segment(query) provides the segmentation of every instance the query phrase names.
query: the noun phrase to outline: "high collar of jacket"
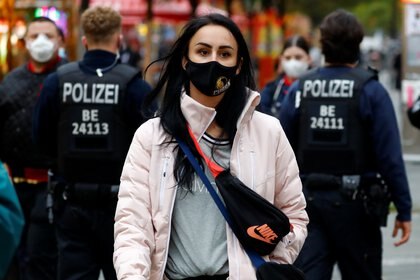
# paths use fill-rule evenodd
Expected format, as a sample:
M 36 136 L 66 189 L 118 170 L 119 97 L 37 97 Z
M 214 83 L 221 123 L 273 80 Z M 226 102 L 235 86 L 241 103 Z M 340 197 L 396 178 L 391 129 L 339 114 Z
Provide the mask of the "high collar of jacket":
M 196 139 L 200 140 L 202 136 L 209 126 L 214 119 L 217 113 L 215 108 L 205 106 L 195 100 L 188 95 L 184 90 L 181 96 L 181 110 L 188 123 L 189 124 Z M 257 91 L 247 90 L 248 95 L 247 101 L 238 120 L 237 125 L 238 130 L 251 119 L 252 115 L 255 110 L 256 106 L 260 103 L 260 95 Z
M 117 58 L 117 55 L 111 52 L 103 50 L 96 49 L 94 50 L 90 50 L 85 53 L 83 59 L 80 63 L 84 66 L 94 68 L 104 68 L 114 63 Z

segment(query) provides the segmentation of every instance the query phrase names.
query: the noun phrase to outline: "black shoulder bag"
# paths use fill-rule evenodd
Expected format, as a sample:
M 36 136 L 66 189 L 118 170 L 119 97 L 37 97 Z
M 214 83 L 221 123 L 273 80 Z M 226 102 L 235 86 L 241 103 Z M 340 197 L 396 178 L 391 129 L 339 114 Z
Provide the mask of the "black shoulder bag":
M 247 253 L 256 269 L 256 275 L 258 280 L 305 280 L 304 273 L 291 264 L 281 264 L 273 262 L 267 262 L 262 258 L 260 254 L 266 255 L 272 251 L 280 240 L 290 231 L 290 224 L 286 215 L 262 197 L 247 187 L 237 178 L 230 174 L 228 170 L 221 171 L 215 178 L 217 186 L 226 204 L 224 204 L 212 186 L 209 180 L 186 144 L 181 139 L 176 139 L 179 145 L 208 190 L 222 214 Z M 191 136 L 199 152 L 203 157 L 209 166 L 210 161 L 203 153 L 195 137 Z M 254 218 L 249 221 L 249 213 Z M 268 213 L 268 217 L 264 219 L 263 215 Z M 238 224 L 245 221 L 248 225 Z M 263 224 L 261 222 L 262 218 L 267 222 Z M 255 209 L 254 205 L 260 206 Z M 278 229 L 277 234 L 274 230 Z M 212 166 L 208 167 L 212 170 Z

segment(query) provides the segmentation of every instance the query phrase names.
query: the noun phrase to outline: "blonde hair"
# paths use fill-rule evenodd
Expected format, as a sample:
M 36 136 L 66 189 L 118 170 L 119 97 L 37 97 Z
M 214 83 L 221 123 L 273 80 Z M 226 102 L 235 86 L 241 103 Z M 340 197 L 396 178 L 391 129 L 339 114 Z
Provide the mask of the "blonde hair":
M 121 15 L 116 11 L 110 7 L 102 6 L 95 6 L 97 7 L 90 8 L 83 12 L 81 19 L 81 27 L 83 32 L 87 39 L 95 43 L 107 43 L 111 41 L 112 37 L 115 33 L 119 32 L 121 28 Z

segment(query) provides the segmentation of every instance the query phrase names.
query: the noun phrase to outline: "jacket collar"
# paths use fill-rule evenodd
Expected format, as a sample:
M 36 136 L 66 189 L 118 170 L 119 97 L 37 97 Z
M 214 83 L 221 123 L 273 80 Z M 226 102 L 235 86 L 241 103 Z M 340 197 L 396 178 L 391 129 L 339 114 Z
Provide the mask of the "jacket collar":
M 183 91 L 181 95 L 181 110 L 183 114 L 190 126 L 195 137 L 199 141 L 206 130 L 211 123 L 214 119 L 217 113 L 215 109 L 210 107 L 206 107 L 192 98 Z M 245 124 L 251 119 L 256 107 L 260 101 L 260 95 L 257 91 L 248 90 L 248 98 L 243 110 L 238 120 L 237 127 L 238 129 Z

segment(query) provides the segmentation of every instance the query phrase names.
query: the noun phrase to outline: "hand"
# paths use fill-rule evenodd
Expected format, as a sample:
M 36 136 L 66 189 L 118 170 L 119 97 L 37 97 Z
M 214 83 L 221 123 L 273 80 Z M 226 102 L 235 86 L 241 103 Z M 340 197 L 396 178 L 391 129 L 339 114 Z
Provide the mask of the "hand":
M 399 246 L 407 242 L 408 242 L 409 239 L 411 234 L 411 221 L 403 221 L 395 220 L 395 223 L 393 231 L 392 236 L 394 239 L 397 235 L 399 230 L 402 230 L 402 236 L 400 240 L 396 242 L 394 242 L 394 246 L 398 247 Z

